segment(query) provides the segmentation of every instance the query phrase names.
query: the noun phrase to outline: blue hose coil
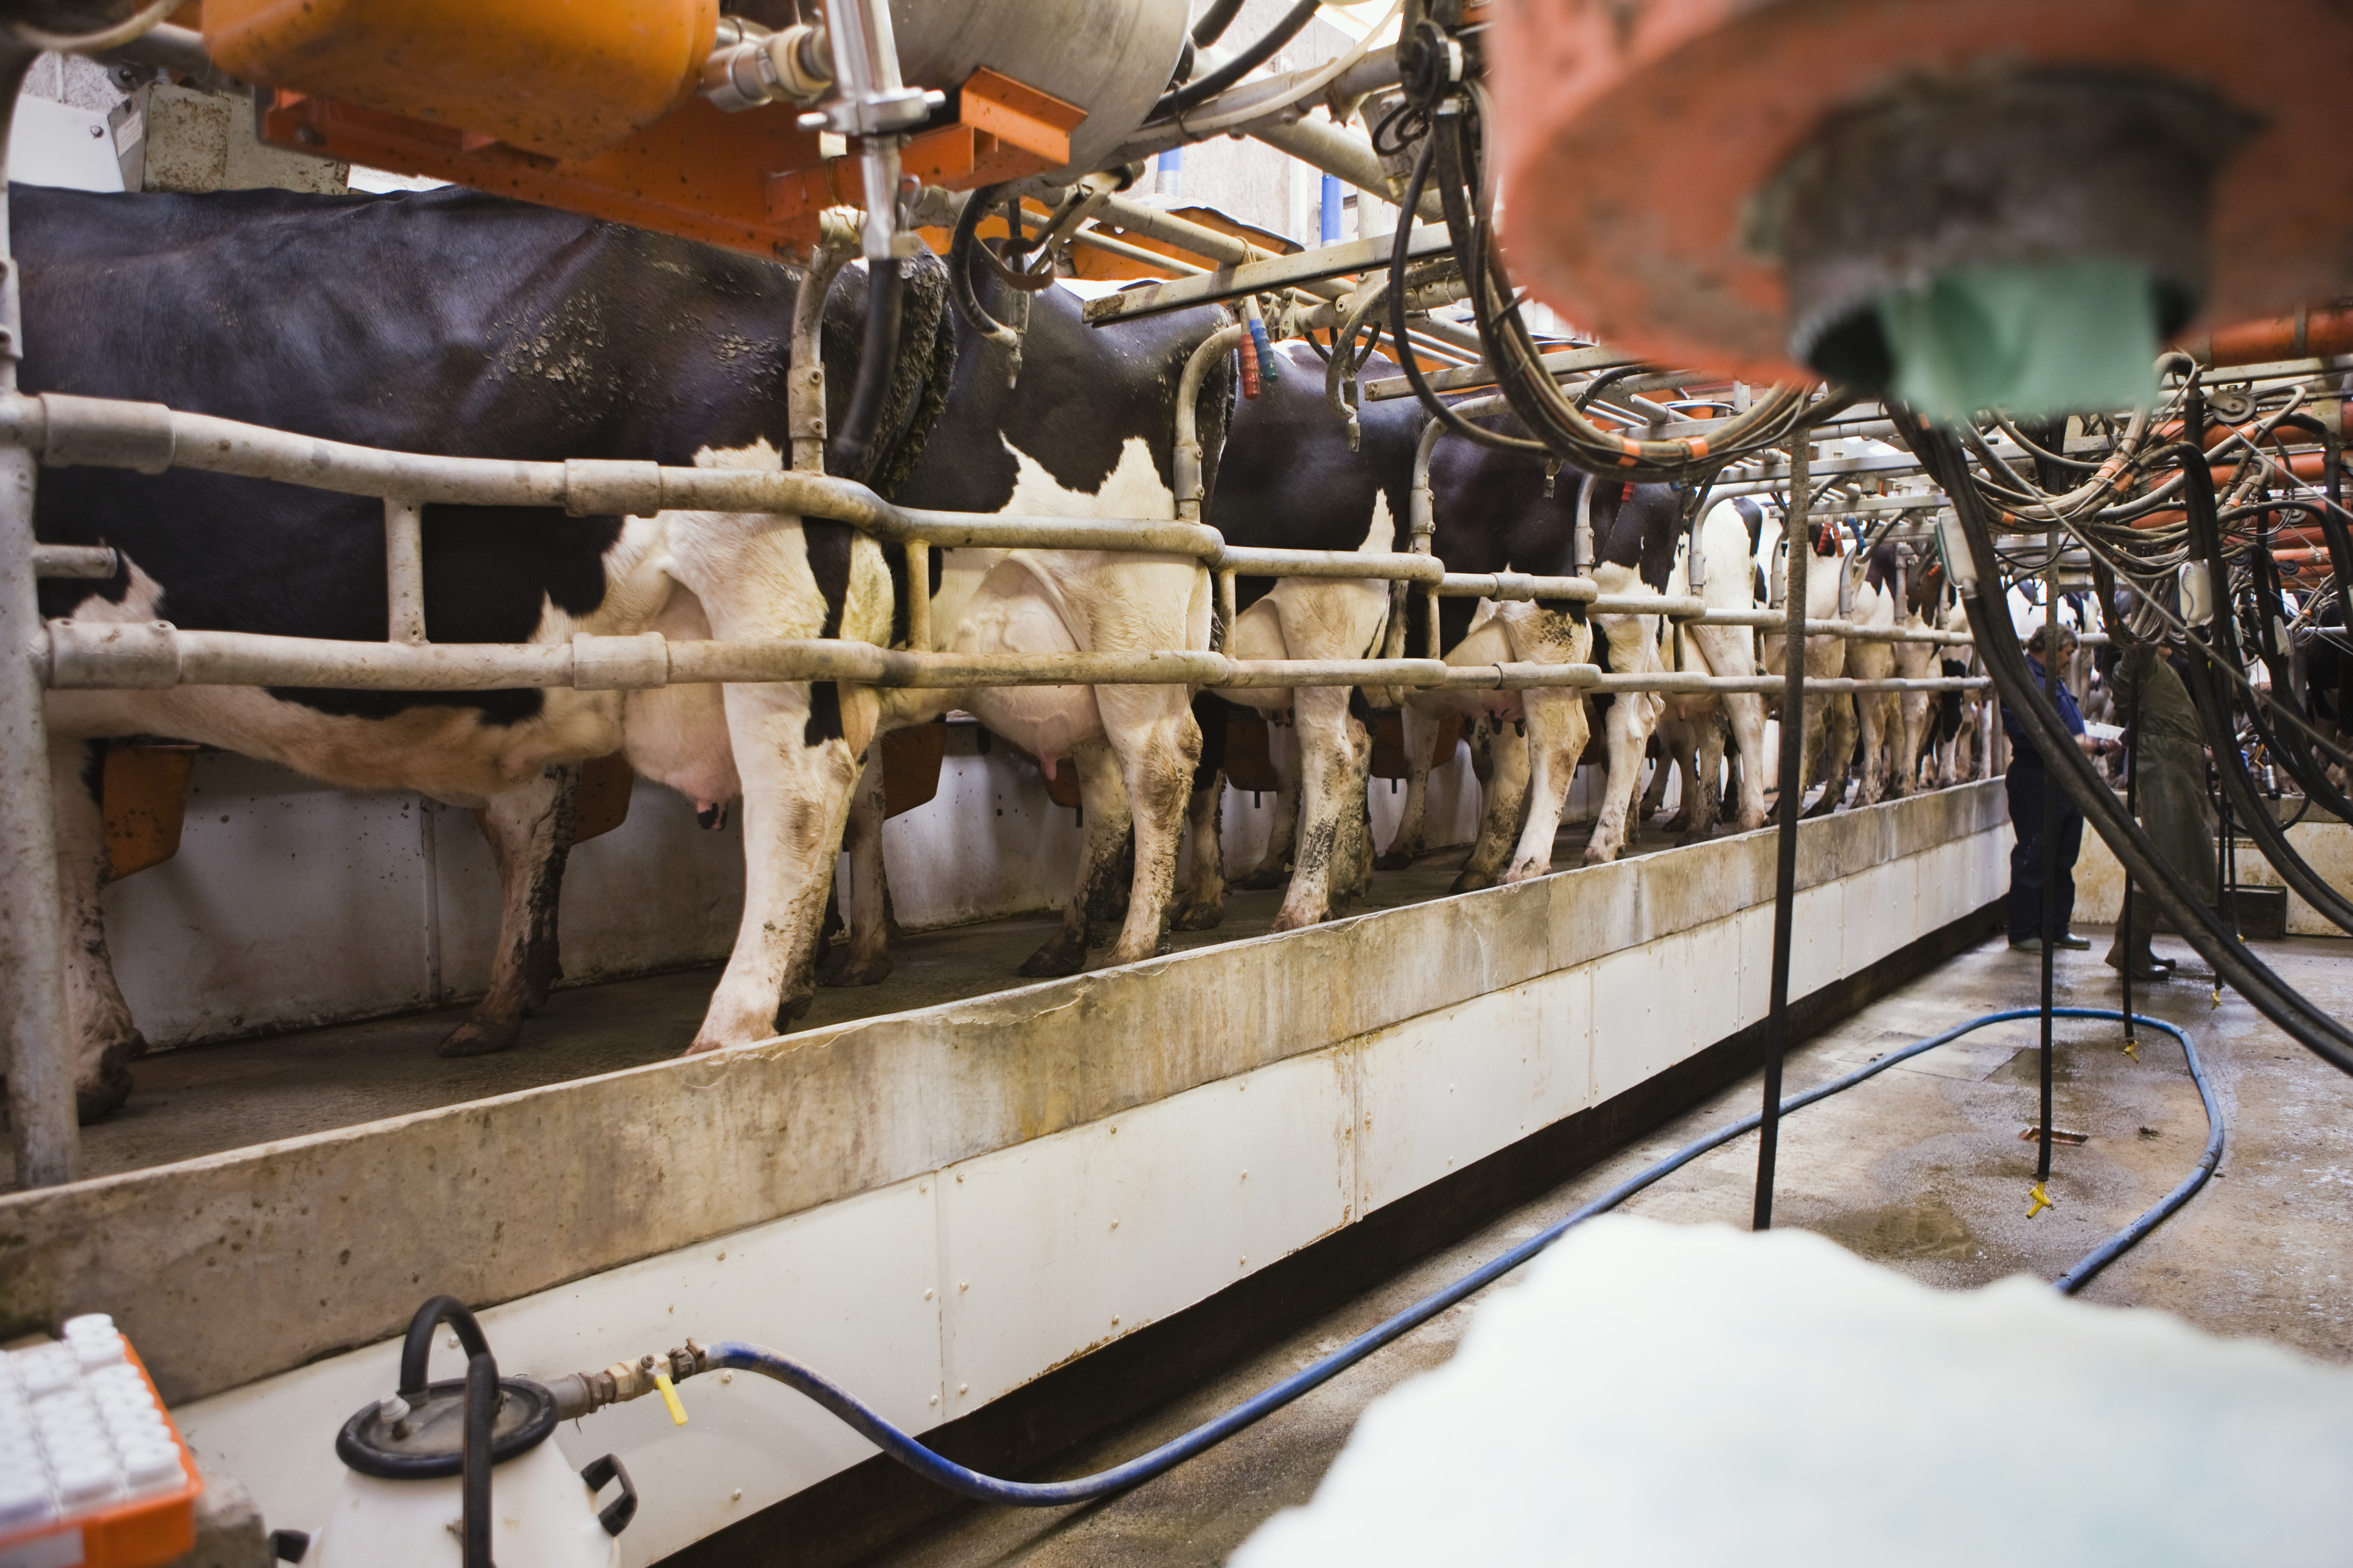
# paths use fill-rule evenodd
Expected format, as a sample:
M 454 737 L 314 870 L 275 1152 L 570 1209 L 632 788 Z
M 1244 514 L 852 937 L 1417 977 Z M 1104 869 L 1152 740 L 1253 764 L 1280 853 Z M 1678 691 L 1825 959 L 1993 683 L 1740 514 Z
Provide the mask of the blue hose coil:
M 804 1394 L 910 1469 L 949 1490 L 979 1500 L 1020 1507 L 1068 1506 L 1106 1497 L 1155 1479 L 1283 1407 L 1449 1308 L 1524 1265 L 1577 1226 L 1620 1205 L 1684 1165 L 1760 1125 L 1761 1113 L 1752 1113 L 1693 1142 L 1625 1181 L 1535 1237 L 1395 1315 L 1330 1354 L 1201 1426 L 1135 1458 L 1094 1475 L 1064 1481 L 1024 1484 L 983 1475 L 934 1452 L 825 1376 L 766 1347 L 732 1341 L 713 1343 L 705 1353 L 705 1370 L 733 1369 L 770 1377 Z M 2210 1138 L 2193 1173 L 2148 1209 L 2054 1280 L 2054 1289 L 2071 1295 L 2184 1205 L 2215 1173 L 2224 1148 L 2224 1127 L 2195 1046 L 2187 1032 L 2168 1021 L 2136 1014 L 2132 1021 L 2164 1031 L 2179 1041 L 2208 1118 Z M 1909 1058 L 1995 1024 L 2041 1016 L 2041 1008 L 2021 1008 L 1992 1013 L 1884 1055 L 1852 1072 L 1784 1100 L 1784 1115 L 1844 1091 Z M 2105 1008 L 2059 1007 L 2052 1016 L 2124 1021 L 2126 1014 Z

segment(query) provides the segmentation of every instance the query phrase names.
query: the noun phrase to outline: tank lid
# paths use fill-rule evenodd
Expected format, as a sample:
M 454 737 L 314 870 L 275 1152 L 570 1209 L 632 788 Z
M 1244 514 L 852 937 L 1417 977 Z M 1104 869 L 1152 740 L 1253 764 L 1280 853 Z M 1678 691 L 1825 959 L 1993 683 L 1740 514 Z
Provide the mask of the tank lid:
M 435 1383 L 396 1416 L 388 1413 L 397 1402 L 375 1402 L 356 1413 L 343 1426 L 336 1439 L 336 1454 L 350 1469 L 376 1479 L 417 1480 L 455 1477 L 460 1474 L 465 1390 L 463 1379 Z M 555 1398 L 548 1389 L 527 1378 L 505 1377 L 499 1380 L 500 1399 L 492 1427 L 492 1463 L 498 1465 L 531 1450 L 552 1434 L 558 1419 Z

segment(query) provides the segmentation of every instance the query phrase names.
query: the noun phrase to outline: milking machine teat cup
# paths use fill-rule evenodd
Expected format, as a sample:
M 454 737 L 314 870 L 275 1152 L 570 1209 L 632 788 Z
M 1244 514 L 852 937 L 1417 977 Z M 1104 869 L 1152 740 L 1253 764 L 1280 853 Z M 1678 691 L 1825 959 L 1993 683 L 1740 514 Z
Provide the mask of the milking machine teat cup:
M 346 1469 L 321 1527 L 311 1535 L 284 1530 L 275 1539 L 280 1558 L 311 1568 L 614 1568 L 620 1557 L 617 1537 L 635 1515 L 638 1495 L 619 1460 L 608 1454 L 576 1471 L 550 1439 L 560 1418 L 574 1414 L 554 1391 L 528 1378 L 501 1377 L 479 1325 L 465 1306 L 445 1295 L 424 1303 L 413 1320 L 404 1345 L 398 1391 L 355 1412 L 340 1430 L 334 1447 Z M 446 1322 L 468 1356 L 464 1378 L 427 1384 L 427 1364 L 434 1336 Z M 600 1508 L 599 1493 L 618 1488 Z

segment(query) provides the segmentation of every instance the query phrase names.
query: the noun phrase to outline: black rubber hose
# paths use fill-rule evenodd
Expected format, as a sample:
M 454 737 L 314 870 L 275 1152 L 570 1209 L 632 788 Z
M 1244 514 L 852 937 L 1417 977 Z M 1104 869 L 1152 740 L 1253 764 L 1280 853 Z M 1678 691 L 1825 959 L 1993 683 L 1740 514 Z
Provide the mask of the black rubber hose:
M 2353 1077 L 2353 1033 L 2287 984 L 2233 937 L 2125 811 L 2036 688 L 2016 643 L 1982 499 L 1971 484 L 1964 458 L 1950 433 L 1911 416 L 1896 426 L 1954 504 L 1978 581 L 1963 595 L 1978 649 L 2002 700 L 2015 713 L 2039 752 L 2055 761 L 2060 783 L 2143 890 L 2221 977 L 2291 1037 L 2342 1072 Z
M 445 1321 L 452 1327 L 469 1358 L 490 1354 L 486 1339 L 470 1310 L 454 1297 L 440 1294 L 426 1301 L 415 1314 L 406 1336 L 400 1363 L 398 1390 L 402 1398 L 413 1404 L 423 1396 L 427 1387 L 427 1366 L 435 1331 Z
M 865 332 L 858 373 L 843 423 L 828 450 L 828 471 L 855 479 L 863 479 L 881 407 L 893 378 L 900 348 L 902 288 L 897 262 L 870 263 Z
M 1229 61 L 1203 77 L 1161 97 L 1147 116 L 1147 123 L 1159 121 L 1188 110 L 1223 91 L 1271 58 L 1314 19 L 1323 0 L 1301 0 L 1265 35 Z
M 1533 452 L 1549 458 L 1552 450 L 1540 442 L 1493 432 L 1472 424 L 1442 402 L 1430 386 L 1414 355 L 1407 351 L 1399 355 L 1407 377 L 1421 405 L 1452 433 L 1498 449 Z M 1400 220 L 1394 230 L 1388 295 L 1392 338 L 1398 343 L 1407 342 L 1407 283 L 1410 223 Z M 1401 213 L 1415 213 L 1432 167 L 1434 134 L 1423 142 L 1403 193 Z M 1459 258 L 1462 240 L 1456 238 Z
M 1195 48 L 1208 48 L 1219 39 L 1241 10 L 1243 0 L 1212 0 L 1212 4 L 1193 25 L 1188 37 Z
M 2181 458 L 2191 561 L 2204 563 L 2214 584 L 2214 617 L 2208 633 L 2213 658 L 2193 651 L 2189 662 L 2201 688 L 2200 708 L 2229 811 L 2238 816 L 2284 881 L 2338 927 L 2353 934 L 2353 906 L 2310 867 L 2290 843 L 2253 787 L 2232 723 L 2232 696 L 2214 661 L 2219 658 L 2242 668 L 2234 607 L 2219 590 L 2224 578 L 2215 497 L 2209 468 L 2193 446 L 2176 447 Z
M 1010 330 L 995 319 L 979 300 L 972 281 L 972 251 L 977 243 L 976 231 L 1002 185 L 987 185 L 971 192 L 952 232 L 947 264 L 953 302 L 968 327 L 986 338 Z
M 493 1433 L 500 1397 L 499 1376 L 495 1359 L 486 1350 L 470 1357 L 466 1372 L 461 1449 L 461 1539 L 464 1568 L 493 1568 L 491 1547 L 491 1476 Z

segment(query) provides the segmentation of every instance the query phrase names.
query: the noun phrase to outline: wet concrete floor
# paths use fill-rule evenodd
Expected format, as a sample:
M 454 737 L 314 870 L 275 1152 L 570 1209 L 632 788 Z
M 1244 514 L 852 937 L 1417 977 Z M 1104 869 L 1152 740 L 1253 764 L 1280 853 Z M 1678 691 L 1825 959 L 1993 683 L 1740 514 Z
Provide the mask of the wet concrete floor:
M 2062 1020 L 2056 1033 L 2054 1126 L 2088 1136 L 2054 1151 L 2052 1210 L 2026 1218 L 2036 1148 L 2018 1134 L 2037 1121 L 2037 1027 L 2032 1020 L 1993 1027 L 1908 1062 L 1788 1120 L 1782 1131 L 1776 1215 L 1936 1287 L 1966 1289 L 2018 1272 L 2052 1279 L 2189 1173 L 2207 1137 L 2200 1101 L 2171 1037 L 2154 1034 L 2126 1058 L 2119 1025 Z M 2295 1045 L 2232 994 L 2212 1006 L 2208 984 L 2182 979 L 2137 991 L 2136 1007 L 2192 1032 L 2230 1132 L 2220 1175 L 2176 1217 L 2088 1285 L 2086 1300 L 2165 1310 L 2215 1333 L 2266 1337 L 2333 1363 L 2353 1359 L 2353 1083 Z M 871 1568 L 1176 1568 L 1219 1563 L 1278 1509 L 1306 1502 L 1366 1405 L 1388 1389 L 1449 1359 L 1481 1298 L 1473 1298 L 1212 1452 L 1124 1497 L 1077 1510 L 967 1510 L 870 1561 Z M 1686 1142 L 1755 1109 L 1761 1085 L 1755 1078 L 1188 1395 L 1069 1459 L 1055 1474 L 1082 1475 L 1145 1452 L 1328 1352 Z M 1790 1054 L 1788 1091 L 1840 1076 L 1887 1050 L 1986 1013 L 2035 1002 L 2040 962 L 1995 941 L 1963 955 Z M 1752 1135 L 1701 1159 L 1631 1201 L 1624 1211 L 1678 1223 L 1749 1223 L 1757 1153 Z M 2257 946 L 2287 982 L 2340 1016 L 2353 1014 L 2353 942 L 2296 938 Z M 2057 1002 L 2115 1007 L 2117 989 L 2101 931 L 2091 952 L 2059 954 Z M 2185 943 L 2160 938 L 2157 951 L 2198 969 Z
M 712 966 L 556 991 L 512 1050 L 491 1056 L 445 1060 L 435 1049 L 468 1010 L 452 1008 L 153 1053 L 132 1064 L 134 1092 L 121 1110 L 83 1130 L 83 1173 L 101 1176 L 641 1066 L 679 1055 L 692 1040 L 720 972 Z M 1037 914 L 906 936 L 893 945 L 893 973 L 879 985 L 821 990 L 797 1030 L 943 1004 L 1028 984 L 1015 971 L 1060 926 L 1060 914 Z M 1467 851 L 1458 847 L 1434 853 L 1403 872 L 1375 872 L 1369 894 L 1340 912 L 1350 916 L 1445 897 Z M 1283 895 L 1278 890 L 1229 891 L 1225 922 L 1211 931 L 1170 933 L 1172 952 L 1262 935 L 1269 931 Z M 1556 843 L 1556 867 L 1577 865 L 1592 825 L 1565 824 Z M 1630 854 L 1655 854 L 1673 847 L 1673 836 L 1647 825 Z M 13 1189 L 13 1160 L 0 1139 L 0 1192 Z

